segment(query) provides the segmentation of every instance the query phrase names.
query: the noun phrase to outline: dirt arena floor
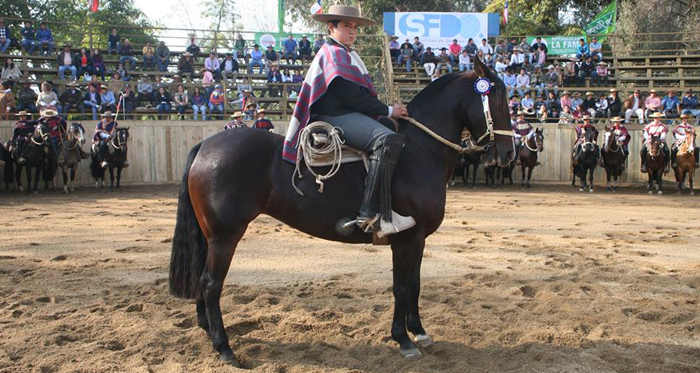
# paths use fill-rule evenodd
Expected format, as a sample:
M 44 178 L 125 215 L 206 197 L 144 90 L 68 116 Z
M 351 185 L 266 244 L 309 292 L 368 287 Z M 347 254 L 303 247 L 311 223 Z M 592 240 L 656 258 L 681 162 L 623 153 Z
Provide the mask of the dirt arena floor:
M 700 373 L 700 230 L 698 197 L 647 196 L 640 187 L 628 188 L 615 195 L 580 193 L 562 185 L 535 186 L 532 190 L 449 189 L 446 219 L 439 231 L 428 240 L 423 260 L 421 306 L 424 325 L 437 342 L 420 359 L 404 360 L 389 335 L 392 310 L 390 248 L 339 244 L 309 237 L 264 216 L 252 223 L 236 253 L 221 303 L 232 347 L 246 368 L 256 372 L 455 372 L 674 372 Z M 195 305 L 167 294 L 167 273 L 176 205 L 176 185 L 160 186 L 132 186 L 115 193 L 83 187 L 75 194 L 45 193 L 29 197 L 23 194 L 0 194 L 0 372 L 229 372 L 237 370 L 219 362 L 205 333 L 196 326 Z

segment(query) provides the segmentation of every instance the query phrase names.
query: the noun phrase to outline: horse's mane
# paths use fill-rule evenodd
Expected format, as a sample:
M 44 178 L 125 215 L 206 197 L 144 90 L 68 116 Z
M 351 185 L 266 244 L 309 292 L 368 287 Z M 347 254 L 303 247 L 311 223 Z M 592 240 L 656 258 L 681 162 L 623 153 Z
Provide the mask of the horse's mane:
M 409 113 L 413 111 L 424 104 L 427 101 L 433 98 L 438 94 L 448 85 L 457 79 L 458 79 L 468 74 L 466 73 L 452 73 L 443 76 L 432 82 L 418 93 L 409 103 L 408 106 Z

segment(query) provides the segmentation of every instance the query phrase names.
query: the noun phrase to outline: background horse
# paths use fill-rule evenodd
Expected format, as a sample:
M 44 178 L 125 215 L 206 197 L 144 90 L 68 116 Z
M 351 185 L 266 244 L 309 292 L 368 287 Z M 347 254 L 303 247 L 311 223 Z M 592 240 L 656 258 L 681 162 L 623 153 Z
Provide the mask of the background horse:
M 21 174 L 23 167 L 27 171 L 27 193 L 32 193 L 32 177 L 31 173 L 33 168 L 35 170 L 34 187 L 33 192 L 38 194 L 38 185 L 40 177 L 46 166 L 47 155 L 50 151 L 48 144 L 50 130 L 47 124 L 43 123 L 38 123 L 35 128 L 34 132 L 23 147 L 19 157 L 23 157 L 26 161 L 22 164 L 17 163 L 16 178 L 19 189 L 22 191 L 23 187 L 21 184 Z
M 10 191 L 10 186 L 14 181 L 14 168 L 14 161 L 11 153 L 7 149 L 8 145 L 0 143 L 0 163 L 2 163 L 3 175 L 4 182 L 6 191 Z
M 667 161 L 664 153 L 661 147 L 666 145 L 660 139 L 658 135 L 652 137 L 650 143 L 647 145 L 648 149 L 646 156 L 646 162 L 648 177 L 648 184 L 647 188 L 649 194 L 653 194 L 653 188 L 655 183 L 657 193 L 661 195 L 663 192 L 662 187 L 663 171 Z
M 451 185 L 454 186 L 454 178 L 461 175 L 464 187 L 468 188 L 469 186 L 468 182 L 471 168 L 472 176 L 472 187 L 476 189 L 476 179 L 478 167 L 481 162 L 481 157 L 484 151 L 472 151 L 460 154 L 458 158 L 458 162 L 452 177 Z M 469 138 L 470 139 L 463 140 L 461 144 L 464 147 L 468 147 L 473 146 L 473 139 Z
M 358 214 L 364 190 L 365 168 L 361 162 L 343 165 L 332 179 L 325 181 L 324 191 L 320 194 L 314 179 L 305 167 L 301 167 L 302 178 L 295 181 L 304 195 L 299 195 L 292 186 L 295 166 L 281 159 L 284 137 L 265 131 L 256 131 L 243 128 L 220 132 L 195 146 L 189 154 L 180 191 L 170 268 L 170 292 L 176 296 L 196 299 L 199 325 L 209 332 L 215 349 L 222 359 L 234 365 L 239 365 L 229 345 L 222 318 L 219 301 L 224 281 L 237 245 L 250 223 L 260 214 L 267 214 L 307 234 L 324 239 L 349 243 L 371 243 L 372 235 L 356 229 L 351 232 L 338 232 L 336 224 Z M 392 207 L 397 213 L 415 218 L 417 224 L 412 228 L 389 237 L 392 250 L 394 309 L 391 336 L 399 344 L 401 355 L 408 357 L 421 355 L 415 343 L 427 345 L 432 342 L 422 325 L 419 313 L 420 267 L 426 238 L 437 230 L 444 218 L 447 184 L 457 161 L 458 152 L 444 145 L 406 121 L 400 120 L 399 132 L 406 136 L 405 147 L 397 163 L 392 185 Z M 494 84 L 488 98 L 494 128 L 500 132 L 484 138 L 497 150 L 498 164 L 507 165 L 514 156 L 513 139 L 504 133 L 511 132 L 504 83 L 479 60 L 475 58 L 475 72 L 448 74 L 428 85 L 408 104 L 408 111 L 412 117 L 452 143 L 459 143 L 462 131 L 465 126 L 477 139 L 488 132 L 481 97 L 473 88 L 478 75 L 487 78 Z
M 678 149 L 676 160 L 675 175 L 678 195 L 680 194 L 687 174 L 689 181 L 690 195 L 694 195 L 694 188 L 693 184 L 695 165 L 695 146 L 694 148 L 696 134 L 694 130 L 686 134 L 685 140 Z
M 621 145 L 617 140 L 614 127 L 609 127 L 605 126 L 604 143 L 601 152 L 603 163 L 603 167 L 605 168 L 607 179 L 606 189 L 611 192 L 615 191 L 617 187 L 616 183 L 621 180 L 621 176 L 624 169 L 624 165 L 626 158 Z
M 61 164 L 64 186 L 64 193 L 67 193 L 75 191 L 73 184 L 75 177 L 77 167 L 81 159 L 81 154 L 80 149 L 85 142 L 84 135 L 85 131 L 81 123 L 72 123 L 67 130 L 66 138 L 62 141 L 59 150 L 59 157 L 63 157 L 63 163 Z M 68 176 L 67 170 L 70 170 L 70 179 Z
M 538 157 L 537 153 L 543 151 L 543 131 L 539 127 L 535 132 L 534 136 L 524 141 L 519 152 L 519 158 L 521 165 L 521 187 L 526 186 L 530 189 L 530 181 L 532 172 L 534 167 L 540 163 L 537 161 Z M 525 173 L 526 169 L 528 170 L 527 175 L 527 182 L 525 182 Z
M 587 189 L 590 193 L 594 192 L 593 181 L 594 173 L 598 160 L 598 145 L 594 143 L 595 137 L 595 133 L 589 128 L 587 128 L 584 137 L 584 142 L 580 144 L 581 150 L 579 153 L 574 166 L 574 173 L 572 181 L 572 185 L 575 186 L 576 175 L 580 178 L 581 184 L 579 191 L 583 191 Z M 586 177 L 588 176 L 590 186 L 586 182 Z
M 115 133 L 110 139 L 108 143 L 108 148 L 105 154 L 105 161 L 107 162 L 110 176 L 110 189 L 114 189 L 114 169 L 116 169 L 116 189 L 120 189 L 120 184 L 121 174 L 127 160 L 128 147 L 129 129 L 128 127 L 124 128 L 118 128 Z

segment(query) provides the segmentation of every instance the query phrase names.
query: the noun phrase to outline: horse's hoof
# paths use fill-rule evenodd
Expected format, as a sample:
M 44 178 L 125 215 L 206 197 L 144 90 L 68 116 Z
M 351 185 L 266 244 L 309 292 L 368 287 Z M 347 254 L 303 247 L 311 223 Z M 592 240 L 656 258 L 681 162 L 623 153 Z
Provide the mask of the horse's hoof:
M 20 192 L 24 192 L 24 188 L 21 186 L 19 186 L 19 190 Z
M 231 351 L 226 353 L 222 353 L 220 356 L 220 360 L 234 367 L 239 368 L 241 367 L 239 362 Z
M 418 348 L 411 348 L 413 349 L 409 349 L 403 350 L 405 349 L 400 349 L 400 354 L 405 358 L 418 358 L 422 356 L 422 354 Z
M 594 191 L 593 187 L 592 189 L 591 187 L 589 190 L 589 193 L 593 193 Z
M 582 192 L 585 190 L 583 188 L 579 188 L 579 191 Z
M 653 194 L 653 191 L 648 191 L 648 194 L 651 194 L 649 195 Z
M 658 191 L 658 195 L 662 195 L 663 193 L 663 191 Z
M 695 195 L 695 194 L 692 190 L 690 193 L 691 196 Z
M 427 347 L 433 344 L 433 338 L 426 334 L 419 334 L 414 336 L 413 341 L 419 345 L 423 347 Z
M 64 187 L 63 192 L 64 190 L 64 194 L 69 194 L 69 191 L 67 187 Z

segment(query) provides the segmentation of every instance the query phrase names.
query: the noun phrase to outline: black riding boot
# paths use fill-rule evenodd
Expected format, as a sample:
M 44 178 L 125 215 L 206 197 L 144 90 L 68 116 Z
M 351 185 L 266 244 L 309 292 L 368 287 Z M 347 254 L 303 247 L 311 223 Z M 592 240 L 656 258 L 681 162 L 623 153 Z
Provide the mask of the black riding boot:
M 670 158 L 670 152 L 667 146 L 664 146 L 662 147 L 665 158 L 664 170 L 663 173 L 666 174 L 669 172 Z
M 407 229 L 413 226 L 416 222 L 410 217 L 404 217 L 393 212 L 391 208 L 391 182 L 395 167 L 401 153 L 404 142 L 404 136 L 399 134 L 390 134 L 376 143 L 370 159 L 370 164 L 365 184 L 365 190 L 357 221 L 358 226 L 366 232 L 372 232 L 377 230 L 380 237 Z
M 572 163 L 575 167 L 578 163 L 578 159 L 581 151 L 581 145 L 576 145 L 572 156 Z
M 678 149 L 674 146 L 671 151 L 671 166 L 673 169 L 677 168 L 677 164 L 676 161 Z
M 640 152 L 641 160 L 641 172 L 643 173 L 647 173 L 646 161 L 647 149 L 645 144 L 643 144 Z

